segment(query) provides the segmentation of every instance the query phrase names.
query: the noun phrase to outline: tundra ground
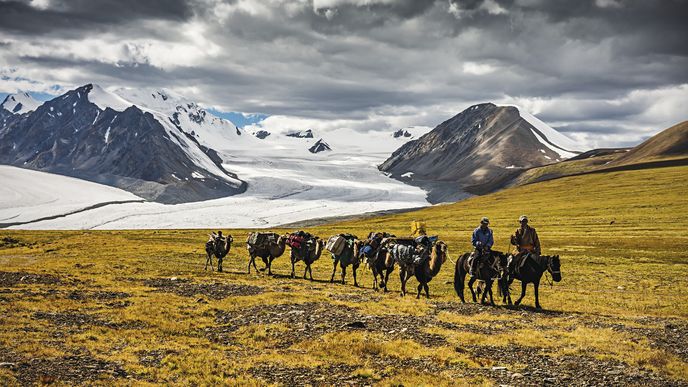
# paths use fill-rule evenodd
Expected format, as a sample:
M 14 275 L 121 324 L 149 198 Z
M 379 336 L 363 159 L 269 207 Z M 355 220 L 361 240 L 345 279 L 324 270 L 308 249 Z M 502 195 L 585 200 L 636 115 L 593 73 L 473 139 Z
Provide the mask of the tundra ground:
M 245 230 L 223 230 L 234 235 L 235 243 L 225 262 L 225 273 L 203 271 L 205 230 L 85 231 L 0 231 L 0 384 L 157 384 L 409 385 L 502 384 L 607 385 L 688 385 L 688 308 L 684 299 L 688 280 L 688 166 L 581 176 L 524 186 L 450 205 L 437 206 L 414 212 L 313 227 L 308 230 L 324 237 L 344 231 L 363 236 L 375 229 L 406 235 L 412 220 L 422 220 L 449 245 L 451 259 L 468 250 L 470 233 L 482 216 L 489 216 L 496 233 L 496 249 L 505 250 L 519 214 L 528 214 L 540 235 L 545 253 L 562 256 L 563 282 L 540 287 L 543 311 L 534 310 L 531 286 L 522 307 L 461 304 L 452 288 L 453 264 L 450 260 L 430 284 L 431 300 L 399 296 L 398 270 L 393 273 L 389 293 L 372 291 L 370 271 L 359 268 L 360 289 L 353 287 L 350 267 L 345 285 L 329 283 L 333 263 L 326 252 L 314 266 L 315 281 L 289 278 L 288 252 L 274 262 L 275 277 L 261 273 L 246 274 Z M 408 288 L 415 290 L 414 278 Z

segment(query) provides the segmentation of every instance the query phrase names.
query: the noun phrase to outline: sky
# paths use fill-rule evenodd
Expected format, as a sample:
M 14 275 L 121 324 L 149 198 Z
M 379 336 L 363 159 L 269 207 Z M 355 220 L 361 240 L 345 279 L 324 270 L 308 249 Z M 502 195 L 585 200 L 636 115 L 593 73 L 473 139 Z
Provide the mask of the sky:
M 564 133 L 592 147 L 634 145 L 663 129 L 688 118 L 688 0 L 293 0 L 24 0 L 14 1 L 0 0 L 0 94 L 22 90 L 53 95 L 90 82 L 106 87 L 165 87 L 222 113 L 231 118 L 265 128 L 285 127 L 322 130 L 343 126 L 358 130 L 390 130 L 413 125 L 435 126 L 473 104 L 487 102 L 518 104 Z

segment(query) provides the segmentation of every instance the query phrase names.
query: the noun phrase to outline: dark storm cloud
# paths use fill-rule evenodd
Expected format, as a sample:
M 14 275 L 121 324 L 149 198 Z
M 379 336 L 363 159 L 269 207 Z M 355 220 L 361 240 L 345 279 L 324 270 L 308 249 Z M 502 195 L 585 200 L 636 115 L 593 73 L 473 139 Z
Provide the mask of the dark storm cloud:
M 23 1 L 12 0 L 8 1 L 0 1 L 0 30 L 30 35 L 38 35 L 56 32 L 72 31 L 107 30 L 110 26 L 125 25 L 144 19 L 159 19 L 175 21 L 187 20 L 193 15 L 191 6 L 185 0 L 59 0 L 51 1 L 48 7 L 44 9 L 32 5 L 30 1 Z
M 193 97 L 223 109 L 299 116 L 304 118 L 363 120 L 370 116 L 403 117 L 408 124 L 434 125 L 473 103 L 487 101 L 522 102 L 538 107 L 539 116 L 568 132 L 618 136 L 621 128 L 638 128 L 629 132 L 637 140 L 646 131 L 682 117 L 676 106 L 685 105 L 688 79 L 687 0 L 422 0 L 316 0 L 306 1 L 216 0 L 132 1 L 42 0 L 38 3 L 0 1 L 0 63 L 26 77 L 52 84 L 99 82 L 105 86 L 164 87 L 198 91 Z M 87 49 L 82 48 L 81 38 L 95 39 Z

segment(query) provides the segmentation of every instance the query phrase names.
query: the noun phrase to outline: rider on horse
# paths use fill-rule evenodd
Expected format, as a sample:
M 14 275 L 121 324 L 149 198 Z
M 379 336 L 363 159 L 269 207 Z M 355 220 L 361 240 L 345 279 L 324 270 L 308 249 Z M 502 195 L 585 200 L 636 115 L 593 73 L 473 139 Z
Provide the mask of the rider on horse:
M 530 254 L 537 256 L 541 255 L 541 248 L 539 238 L 535 229 L 535 228 L 528 226 L 528 218 L 525 214 L 519 217 L 520 226 L 511 237 L 511 244 L 516 247 L 513 253 L 513 260 L 514 268 L 520 268 L 525 260 L 522 258 Z
M 493 231 L 488 227 L 489 223 L 489 219 L 487 217 L 483 217 L 480 222 L 480 226 L 475 229 L 472 235 L 472 244 L 475 249 L 473 254 L 474 256 L 469 273 L 472 277 L 477 271 L 478 266 L 484 256 L 489 256 L 489 253 L 494 243 Z

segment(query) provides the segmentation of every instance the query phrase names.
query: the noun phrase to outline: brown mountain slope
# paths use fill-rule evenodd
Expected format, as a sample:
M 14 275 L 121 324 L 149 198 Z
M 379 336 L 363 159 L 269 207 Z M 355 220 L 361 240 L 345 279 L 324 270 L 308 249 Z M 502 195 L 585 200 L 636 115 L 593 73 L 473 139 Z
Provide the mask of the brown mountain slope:
M 688 158 L 688 121 L 685 121 L 666 129 L 637 146 L 630 151 L 610 163 L 607 167 L 635 164 L 668 159 Z

